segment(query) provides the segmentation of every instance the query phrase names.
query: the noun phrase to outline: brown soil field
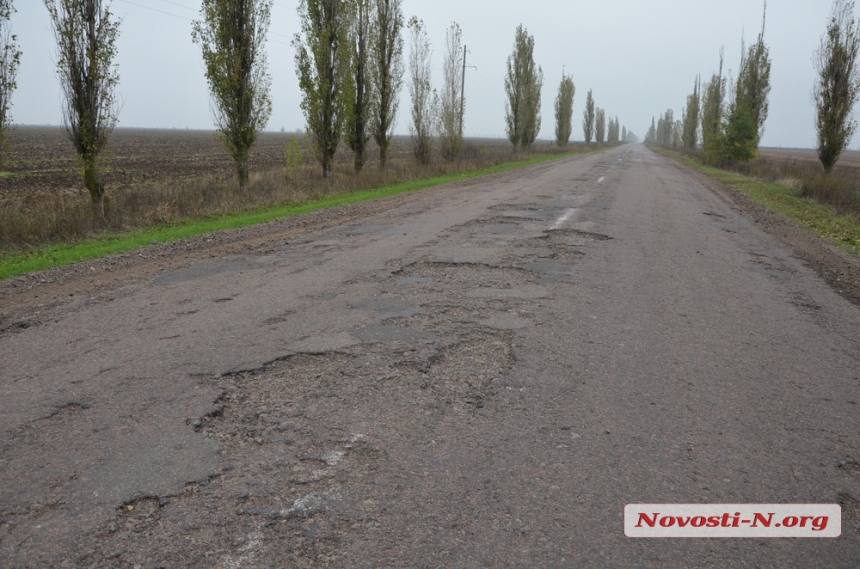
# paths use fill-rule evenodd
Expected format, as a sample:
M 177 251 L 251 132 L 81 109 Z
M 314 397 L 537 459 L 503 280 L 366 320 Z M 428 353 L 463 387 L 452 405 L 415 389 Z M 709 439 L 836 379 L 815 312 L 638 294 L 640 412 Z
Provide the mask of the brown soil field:
M 109 193 L 131 188 L 142 188 L 148 185 L 163 185 L 207 177 L 234 177 L 234 165 L 224 146 L 217 140 L 213 131 L 116 128 L 105 152 L 104 182 Z M 0 202 L 48 193 L 86 196 L 76 164 L 76 155 L 62 127 L 18 126 L 11 132 L 9 148 L 0 175 Z M 266 132 L 261 134 L 250 155 L 251 173 L 285 167 L 285 146 L 297 137 L 304 147 L 304 162 L 313 163 L 312 153 L 303 142 L 303 134 Z M 487 150 L 510 153 L 509 141 L 501 139 L 474 139 L 467 141 L 467 151 Z M 394 138 L 389 151 L 389 161 L 411 158 L 410 139 L 404 136 Z M 335 158 L 344 167 L 352 168 L 352 153 L 344 146 Z M 374 167 L 379 153 L 372 142 L 366 167 Z
M 760 153 L 763 157 L 783 161 L 813 162 L 818 163 L 819 161 L 816 149 L 774 148 L 761 148 Z M 860 167 L 860 151 L 851 150 L 845 152 L 841 155 L 837 164 L 843 166 Z

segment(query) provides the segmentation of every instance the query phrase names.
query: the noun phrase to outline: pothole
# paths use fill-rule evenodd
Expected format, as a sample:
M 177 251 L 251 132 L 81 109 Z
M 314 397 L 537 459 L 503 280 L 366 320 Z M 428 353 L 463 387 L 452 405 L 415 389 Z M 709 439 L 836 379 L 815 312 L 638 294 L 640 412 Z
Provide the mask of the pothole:
M 446 290 L 453 288 L 462 289 L 487 288 L 506 289 L 527 284 L 535 281 L 540 275 L 532 271 L 515 267 L 503 267 L 477 263 L 466 263 L 444 261 L 440 262 L 420 262 L 405 268 L 397 277 L 418 277 L 431 280 L 436 286 Z
M 422 388 L 430 390 L 443 402 L 456 408 L 469 408 L 476 409 L 484 407 L 486 401 L 495 391 L 494 383 L 510 370 L 515 361 L 511 345 L 513 335 L 509 332 L 486 332 L 471 332 L 458 342 L 442 349 L 429 361 L 418 367 L 418 371 L 423 374 Z

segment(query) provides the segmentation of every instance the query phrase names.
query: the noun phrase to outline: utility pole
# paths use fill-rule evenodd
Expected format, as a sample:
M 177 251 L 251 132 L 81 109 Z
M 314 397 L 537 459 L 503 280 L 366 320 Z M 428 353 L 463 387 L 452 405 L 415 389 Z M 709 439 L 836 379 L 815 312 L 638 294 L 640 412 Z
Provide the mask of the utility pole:
M 464 45 L 463 52 L 463 64 L 461 84 L 461 93 L 459 125 L 459 136 L 461 140 L 463 136 L 464 107 L 464 98 L 465 80 L 466 62 L 467 46 Z
M 465 72 L 467 67 L 466 62 L 467 46 L 464 45 L 463 50 L 463 64 L 461 86 L 461 98 L 459 122 L 459 135 L 462 140 L 463 135 L 464 113 L 464 101 L 465 79 Z M 471 68 L 476 69 L 478 68 L 475 66 L 467 66 Z

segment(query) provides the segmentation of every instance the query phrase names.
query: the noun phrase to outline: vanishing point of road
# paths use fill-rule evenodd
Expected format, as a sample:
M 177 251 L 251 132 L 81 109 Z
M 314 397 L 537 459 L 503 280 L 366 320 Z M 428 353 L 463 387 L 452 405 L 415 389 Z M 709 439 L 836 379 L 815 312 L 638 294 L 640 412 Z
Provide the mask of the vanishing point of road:
M 255 242 L 245 250 L 150 274 L 101 293 L 42 308 L 23 324 L 0 335 L 0 567 L 858 567 L 860 551 L 860 311 L 784 247 L 687 173 L 642 146 L 627 146 L 414 193 L 368 215 Z M 632 539 L 623 534 L 623 506 L 633 503 L 842 504 L 842 536 L 828 539 Z

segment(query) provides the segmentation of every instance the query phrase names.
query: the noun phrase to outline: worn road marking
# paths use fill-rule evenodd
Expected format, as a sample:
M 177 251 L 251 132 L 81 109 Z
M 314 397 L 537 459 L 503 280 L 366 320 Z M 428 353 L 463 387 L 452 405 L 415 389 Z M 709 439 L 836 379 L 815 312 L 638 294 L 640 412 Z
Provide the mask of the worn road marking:
M 576 208 L 568 208 L 562 216 L 558 218 L 551 228 L 551 230 L 555 230 L 560 228 L 567 220 L 569 220 L 576 211 Z
M 605 176 L 604 178 L 603 176 L 599 178 L 598 181 L 599 185 L 601 182 L 602 184 L 605 179 Z

